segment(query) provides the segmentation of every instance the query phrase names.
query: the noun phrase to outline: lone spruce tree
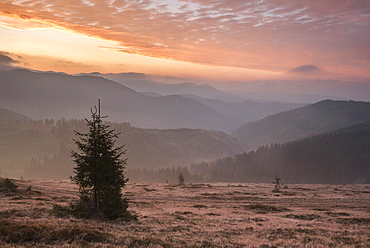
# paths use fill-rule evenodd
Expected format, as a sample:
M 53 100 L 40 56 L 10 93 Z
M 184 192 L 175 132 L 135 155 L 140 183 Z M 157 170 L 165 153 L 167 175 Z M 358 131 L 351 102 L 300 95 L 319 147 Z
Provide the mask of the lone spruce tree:
M 91 120 L 86 119 L 89 130 L 88 133 L 82 133 L 75 131 L 75 133 L 79 138 L 74 140 L 79 151 L 72 151 L 71 154 L 76 165 L 74 169 L 75 175 L 71 178 L 79 187 L 80 199 L 72 208 L 73 212 L 81 217 L 88 218 L 94 216 L 101 216 L 108 219 L 127 218 L 134 217 L 127 211 L 128 205 L 127 199 L 122 197 L 122 189 L 128 180 L 125 176 L 124 170 L 127 160 L 120 157 L 126 152 L 124 145 L 116 147 L 115 142 L 118 137 L 119 133 L 115 133 L 114 130 L 108 130 L 109 126 L 102 122 L 102 117 L 100 113 L 100 99 L 98 102 L 98 108 L 91 109 Z
M 178 178 L 178 184 L 180 185 L 184 185 L 185 183 L 185 179 L 181 171 L 180 174 Z

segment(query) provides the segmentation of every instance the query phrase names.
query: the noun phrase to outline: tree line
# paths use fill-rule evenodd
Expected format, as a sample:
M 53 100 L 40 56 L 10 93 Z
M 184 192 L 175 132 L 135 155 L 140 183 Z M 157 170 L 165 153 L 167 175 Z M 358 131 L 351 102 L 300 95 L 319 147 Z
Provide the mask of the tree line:
M 256 150 L 208 162 L 194 163 L 189 167 L 139 168 L 130 168 L 126 171 L 132 182 L 176 182 L 179 175 L 182 172 L 187 182 L 269 182 L 278 175 L 286 183 L 339 183 L 370 182 L 370 128 L 366 129 L 329 133 L 282 144 L 273 144 L 262 146 Z M 49 157 L 32 158 L 28 167 L 25 171 L 24 177 L 66 179 L 72 174 L 72 163 L 69 151 L 73 148 L 70 143 L 70 137 L 73 137 L 73 130 L 86 131 L 86 120 L 70 120 L 62 119 L 54 123 L 52 133 L 61 139 L 59 154 Z M 107 123 L 118 132 L 124 133 L 132 128 L 129 123 Z M 121 135 L 118 140 L 123 144 L 126 137 Z
M 247 182 L 271 182 L 271 179 L 277 176 L 281 177 L 285 183 L 329 183 L 333 184 L 342 183 L 353 183 L 357 181 L 361 182 L 365 181 L 370 182 L 370 130 L 358 130 L 358 131 L 343 133 L 331 133 L 307 138 L 283 144 L 273 144 L 260 147 L 256 150 L 230 157 L 225 158 L 210 162 L 204 162 L 192 165 L 190 169 L 193 173 L 201 174 L 208 181 Z

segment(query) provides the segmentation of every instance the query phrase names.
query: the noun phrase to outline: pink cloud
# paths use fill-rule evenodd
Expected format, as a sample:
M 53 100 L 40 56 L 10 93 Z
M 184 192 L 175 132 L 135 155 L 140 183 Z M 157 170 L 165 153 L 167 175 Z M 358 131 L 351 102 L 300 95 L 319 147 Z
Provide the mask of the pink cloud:
M 127 53 L 205 64 L 280 71 L 286 71 L 298 64 L 324 64 L 331 68 L 350 68 L 365 77 L 370 77 L 366 70 L 370 65 L 370 15 L 370 1 L 338 1 L 334 0 L 320 1 L 313 0 L 303 1 L 280 0 L 274 1 L 207 0 L 161 1 L 114 1 L 92 0 L 87 1 L 68 0 L 64 1 L 48 0 L 41 2 L 36 0 L 20 1 L 7 0 L 0 3 L 0 8 L 3 14 L 49 23 L 69 29 L 82 34 L 120 42 L 123 48 L 115 49 Z

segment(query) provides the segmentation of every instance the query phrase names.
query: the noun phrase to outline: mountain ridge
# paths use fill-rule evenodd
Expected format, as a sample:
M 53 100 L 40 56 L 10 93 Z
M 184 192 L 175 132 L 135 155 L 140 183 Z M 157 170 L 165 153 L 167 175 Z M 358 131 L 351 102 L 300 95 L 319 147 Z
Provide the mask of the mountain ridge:
M 314 104 L 272 115 L 258 121 L 245 124 L 238 128 L 232 135 L 242 141 L 247 143 L 253 148 L 257 148 L 258 146 L 273 143 L 283 143 L 318 134 L 337 129 L 356 124 L 370 120 L 370 102 L 341 101 L 325 100 Z
M 68 119 L 88 117 L 90 108 L 96 104 L 97 99 L 101 99 L 103 112 L 108 115 L 116 122 L 129 122 L 134 126 L 145 128 L 197 128 L 230 132 L 243 123 L 238 120 L 218 112 L 194 100 L 179 96 L 165 97 L 151 97 L 135 91 L 119 83 L 96 76 L 77 76 L 48 72 L 34 72 L 22 69 L 5 72 L 0 72 L 0 106 L 29 116 L 35 119 L 51 118 L 58 119 L 64 117 Z
M 271 102 L 261 103 L 247 100 L 242 102 L 235 103 L 222 101 L 222 100 L 204 98 L 192 95 L 181 95 L 185 97 L 191 98 L 203 104 L 208 106 L 221 113 L 228 115 L 241 121 L 245 123 L 259 120 L 270 115 L 293 109 L 304 106 L 307 104 L 293 103 L 289 103 Z
M 191 171 L 195 174 L 200 174 L 207 175 L 210 181 L 241 182 L 270 182 L 277 176 L 281 178 L 284 183 L 305 183 L 338 184 L 370 183 L 370 155 L 369 151 L 370 143 L 370 121 L 358 124 L 316 135 L 285 143 L 260 146 L 258 149 L 233 156 L 207 162 L 192 164 Z
M 196 84 L 191 82 L 171 83 L 165 83 L 153 80 L 150 76 L 145 74 L 139 73 L 109 73 L 105 74 L 97 73 L 92 73 L 92 75 L 101 77 L 109 79 L 119 83 L 139 92 L 149 92 L 156 93 L 162 95 L 177 95 L 190 94 L 205 98 L 217 99 L 230 102 L 241 102 L 249 99 L 248 97 L 242 96 L 222 91 L 215 88 L 207 84 Z

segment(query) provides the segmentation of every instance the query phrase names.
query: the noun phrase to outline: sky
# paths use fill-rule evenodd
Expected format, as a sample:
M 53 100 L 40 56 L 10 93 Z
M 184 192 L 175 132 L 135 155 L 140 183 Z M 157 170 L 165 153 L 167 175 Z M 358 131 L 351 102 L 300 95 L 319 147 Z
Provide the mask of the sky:
M 255 82 L 269 80 L 262 85 L 271 89 L 282 90 L 296 89 L 301 91 L 310 90 L 310 93 L 320 92 L 320 85 L 326 95 L 335 84 L 328 83 L 324 80 L 335 80 L 343 82 L 340 86 L 343 92 L 351 88 L 363 93 L 370 83 L 370 0 L 257 0 L 253 1 L 241 0 L 52 0 L 0 0 L 0 69 L 15 66 L 47 71 L 60 71 L 69 73 L 90 72 L 114 73 L 123 72 L 133 72 L 217 81 L 219 85 L 226 84 L 248 88 L 248 82 L 254 82 L 249 85 L 251 90 L 263 89 Z M 285 80 L 291 83 L 273 85 L 275 81 Z M 307 83 L 296 85 L 297 81 L 304 81 Z

